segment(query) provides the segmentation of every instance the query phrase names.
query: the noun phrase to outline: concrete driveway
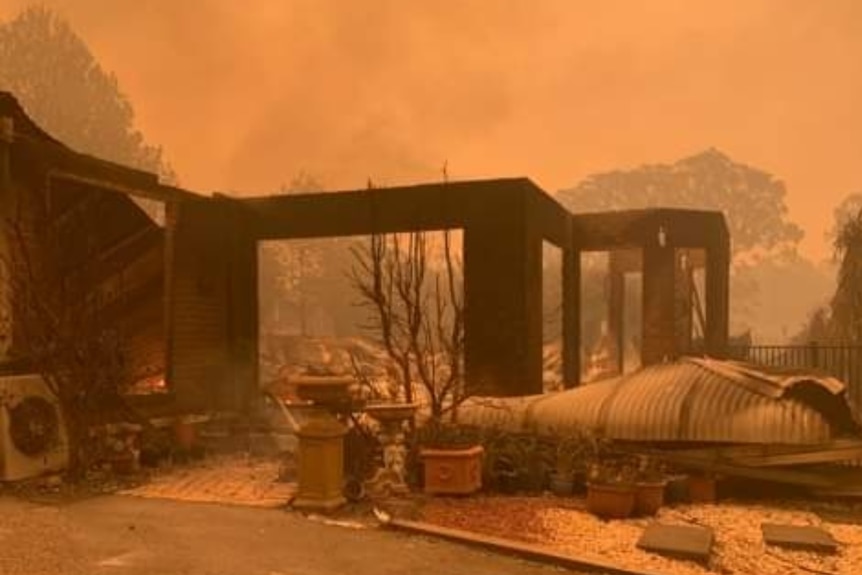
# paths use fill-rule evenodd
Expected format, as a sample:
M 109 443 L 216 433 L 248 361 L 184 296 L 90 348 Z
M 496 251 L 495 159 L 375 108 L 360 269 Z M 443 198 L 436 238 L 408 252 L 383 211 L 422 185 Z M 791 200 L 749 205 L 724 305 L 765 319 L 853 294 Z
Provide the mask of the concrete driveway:
M 38 505 L 11 498 L 0 498 L 0 575 L 65 575 L 132 574 L 245 575 L 462 575 L 548 575 L 562 571 L 447 543 L 376 529 L 355 529 L 323 524 L 283 511 L 117 496 L 107 496 L 61 505 Z

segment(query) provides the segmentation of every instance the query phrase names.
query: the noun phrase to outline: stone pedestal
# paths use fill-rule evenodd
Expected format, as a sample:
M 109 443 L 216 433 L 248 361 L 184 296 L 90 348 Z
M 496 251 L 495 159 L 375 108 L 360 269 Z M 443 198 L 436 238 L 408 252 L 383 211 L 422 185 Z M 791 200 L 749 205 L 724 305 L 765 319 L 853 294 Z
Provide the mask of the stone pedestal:
M 344 482 L 344 437 L 347 431 L 343 425 L 327 413 L 321 411 L 314 414 L 310 420 L 300 428 L 297 434 L 299 439 L 298 458 L 298 491 L 292 507 L 304 510 L 321 511 L 325 512 L 335 510 L 346 502 L 343 492 Z
M 326 512 L 334 510 L 346 503 L 344 495 L 344 439 L 348 429 L 331 413 L 349 402 L 348 388 L 354 382 L 350 377 L 330 376 L 302 376 L 294 380 L 299 397 L 313 402 L 315 407 L 310 412 L 308 421 L 301 426 L 297 434 L 299 440 L 298 453 L 298 492 L 292 507 L 304 510 Z

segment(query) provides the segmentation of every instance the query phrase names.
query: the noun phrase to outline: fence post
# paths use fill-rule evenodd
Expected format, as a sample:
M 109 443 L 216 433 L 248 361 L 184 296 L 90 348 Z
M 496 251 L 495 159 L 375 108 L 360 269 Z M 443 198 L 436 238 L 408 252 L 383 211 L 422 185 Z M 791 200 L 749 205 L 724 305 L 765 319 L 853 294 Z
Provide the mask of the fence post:
M 810 341 L 809 346 L 810 364 L 812 368 L 818 368 L 819 364 L 818 360 L 819 352 L 818 345 L 817 341 Z

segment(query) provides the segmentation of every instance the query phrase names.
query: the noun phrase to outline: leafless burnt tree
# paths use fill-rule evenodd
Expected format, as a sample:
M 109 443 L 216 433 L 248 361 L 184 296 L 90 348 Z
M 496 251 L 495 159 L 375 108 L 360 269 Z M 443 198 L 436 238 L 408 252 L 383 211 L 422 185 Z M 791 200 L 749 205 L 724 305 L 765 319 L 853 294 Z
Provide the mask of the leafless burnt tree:
M 462 266 L 453 249 L 451 231 L 443 231 L 442 261 L 433 261 L 428 234 L 420 232 L 372 235 L 367 247 L 354 250 L 356 264 L 351 271 L 353 283 L 361 297 L 361 304 L 370 309 L 372 321 L 367 327 L 374 332 L 397 369 L 401 393 L 405 401 L 426 403 L 433 421 L 439 421 L 448 415 L 454 417 L 457 408 L 468 397 L 464 383 L 464 308 L 462 290 L 463 279 Z
M 70 456 L 69 477 L 74 480 L 82 478 L 97 454 L 99 443 L 90 435 L 94 427 L 116 418 L 143 421 L 124 401 L 123 390 L 128 381 L 123 350 L 123 333 L 96 281 L 99 262 L 88 230 L 72 228 L 71 235 L 62 233 L 20 205 L 2 221 L 6 249 L 1 256 L 12 343 L 10 350 L 11 358 L 24 364 L 32 372 L 40 374 L 57 398 L 67 430 Z M 70 265 L 73 244 L 84 250 L 87 256 L 83 265 Z

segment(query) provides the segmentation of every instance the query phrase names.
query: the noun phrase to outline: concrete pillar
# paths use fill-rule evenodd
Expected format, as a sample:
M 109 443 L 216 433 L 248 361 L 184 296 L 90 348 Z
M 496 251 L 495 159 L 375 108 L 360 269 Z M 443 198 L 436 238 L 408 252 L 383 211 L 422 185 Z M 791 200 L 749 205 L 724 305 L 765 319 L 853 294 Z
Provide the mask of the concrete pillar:
M 563 324 L 562 328 L 563 338 L 563 361 L 564 383 L 566 388 L 571 388 L 580 384 L 581 374 L 581 301 L 580 293 L 581 289 L 581 252 L 573 248 L 563 250 Z
M 528 234 L 523 215 L 516 210 L 502 210 L 490 217 L 472 222 L 464 229 L 465 371 L 467 383 L 472 392 L 484 395 L 510 396 L 542 393 L 542 237 Z
M 675 250 L 670 246 L 662 246 L 658 244 L 651 244 L 643 247 L 643 317 L 642 362 L 644 366 L 662 362 L 665 358 L 672 359 L 676 356 L 675 335 Z

